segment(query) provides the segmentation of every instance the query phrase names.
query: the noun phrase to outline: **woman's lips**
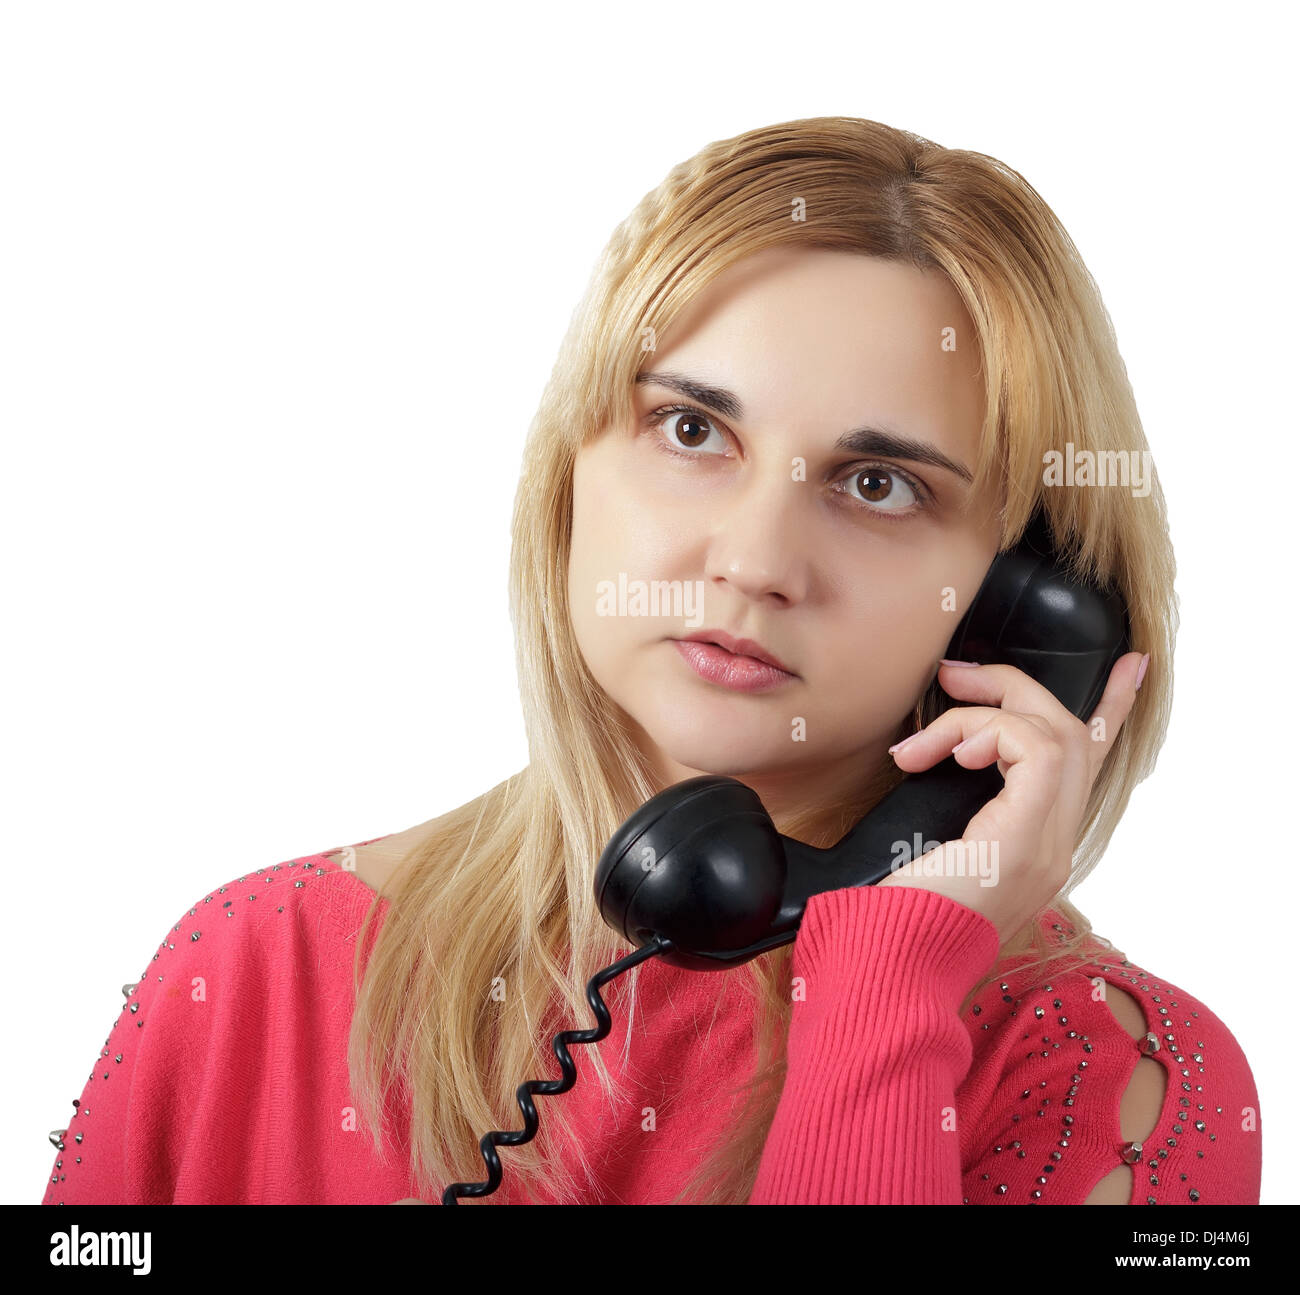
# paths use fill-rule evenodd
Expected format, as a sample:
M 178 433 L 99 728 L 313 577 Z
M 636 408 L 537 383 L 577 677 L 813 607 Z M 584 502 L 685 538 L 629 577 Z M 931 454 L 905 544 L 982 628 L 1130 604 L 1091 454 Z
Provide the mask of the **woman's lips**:
M 673 640 L 675 646 L 684 660 L 704 679 L 734 691 L 754 693 L 770 691 L 794 680 L 797 676 L 748 656 L 732 653 L 716 644 L 689 640 Z

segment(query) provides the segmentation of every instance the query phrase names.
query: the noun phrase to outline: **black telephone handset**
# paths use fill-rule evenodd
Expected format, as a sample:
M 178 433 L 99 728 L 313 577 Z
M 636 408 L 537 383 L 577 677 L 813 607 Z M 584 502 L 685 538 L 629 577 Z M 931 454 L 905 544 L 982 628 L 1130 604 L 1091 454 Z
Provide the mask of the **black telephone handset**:
M 496 1146 L 526 1144 L 539 1128 L 533 1095 L 559 1095 L 572 1087 L 578 1074 L 567 1045 L 597 1043 L 610 1033 L 611 1018 L 599 990 L 617 976 L 656 955 L 672 965 L 703 970 L 731 968 L 795 939 L 808 898 L 816 892 L 875 883 L 911 857 L 911 841 L 957 841 L 974 815 L 1003 788 L 997 767 L 968 771 L 950 757 L 931 769 L 908 776 L 836 845 L 823 851 L 779 834 L 755 792 L 735 778 L 709 775 L 681 781 L 650 799 L 619 828 L 602 853 L 595 876 L 595 894 L 604 920 L 637 948 L 590 979 L 586 993 L 597 1027 L 562 1031 L 552 1041 L 564 1078 L 524 1081 L 515 1092 L 525 1128 L 485 1133 L 478 1144 L 489 1175 L 482 1183 L 450 1183 L 441 1195 L 444 1204 L 495 1193 L 503 1177 Z M 1119 593 L 1074 583 L 1052 549 L 1049 530 L 1040 509 L 1015 548 L 996 557 L 946 649 L 948 659 L 1012 664 L 1043 685 L 1078 718 L 1090 719 L 1117 659 L 1130 650 L 1127 612 Z
M 809 896 L 823 891 L 872 884 L 912 857 L 911 842 L 943 843 L 961 838 L 968 823 L 1004 786 L 996 766 L 968 771 L 950 757 L 930 769 L 909 775 L 833 847 L 821 850 L 779 834 L 755 792 L 737 779 L 707 774 L 674 784 L 645 803 L 616 832 L 602 854 L 595 876 L 595 893 L 604 920 L 635 946 L 669 941 L 659 956 L 669 964 L 700 970 L 732 968 L 795 938 Z M 1092 717 L 1116 660 L 1130 650 L 1127 610 L 1118 592 L 1073 582 L 1051 544 L 1050 531 L 1040 508 L 1017 545 L 994 559 L 978 592 L 955 631 L 945 655 L 949 659 L 1011 664 L 1041 684 L 1080 720 Z

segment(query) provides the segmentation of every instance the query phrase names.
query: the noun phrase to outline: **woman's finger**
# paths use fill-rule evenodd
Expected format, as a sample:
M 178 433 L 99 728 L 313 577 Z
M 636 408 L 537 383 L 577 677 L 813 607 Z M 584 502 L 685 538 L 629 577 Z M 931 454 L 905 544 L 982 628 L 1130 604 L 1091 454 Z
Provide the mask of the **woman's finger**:
M 979 820 L 980 840 L 997 839 L 983 835 L 995 821 L 1009 832 L 1018 824 L 1036 823 L 1041 827 L 1058 793 L 1066 756 L 1061 740 L 1044 725 L 1040 716 L 1027 716 L 991 708 L 955 706 L 892 751 L 899 767 L 911 774 L 929 768 L 950 755 L 965 768 L 983 768 L 995 760 L 1007 785 L 988 805 L 999 807 Z
M 1099 769 L 1135 703 L 1139 673 L 1144 654 L 1133 652 L 1121 658 L 1112 670 L 1101 700 L 1087 723 L 1090 737 L 1090 762 L 1094 770 Z
M 964 840 L 997 844 L 1010 859 L 1033 858 L 1039 851 L 1043 832 L 1059 796 L 1067 755 L 1064 743 L 1025 716 L 1002 712 L 953 752 L 953 758 L 965 768 L 981 769 L 996 761 L 1004 779 L 1004 788 L 978 811 L 964 830 Z
M 971 737 L 1001 713 L 997 708 L 974 706 L 951 707 L 917 733 L 889 748 L 899 766 L 907 772 L 918 772 L 932 766 L 948 756 L 957 744 Z
M 967 665 L 952 665 L 941 663 L 938 680 L 944 691 L 959 701 L 995 706 L 1002 710 L 1037 716 L 1052 730 L 1064 738 L 1077 736 L 1082 723 L 1047 688 L 1016 667 L 1005 664 Z

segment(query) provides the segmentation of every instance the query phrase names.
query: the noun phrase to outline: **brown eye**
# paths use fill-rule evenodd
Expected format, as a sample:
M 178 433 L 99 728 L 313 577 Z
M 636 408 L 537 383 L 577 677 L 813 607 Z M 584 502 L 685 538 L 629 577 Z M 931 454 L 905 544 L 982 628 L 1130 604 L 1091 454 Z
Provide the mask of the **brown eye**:
M 855 496 L 872 505 L 885 505 L 880 511 L 899 511 L 919 502 L 918 493 L 904 475 L 892 470 L 874 466 L 858 470 L 848 481 L 859 492 Z
M 676 414 L 671 419 L 672 434 L 676 440 L 689 448 L 697 448 L 707 440 L 709 433 L 706 421 L 692 414 Z
M 888 473 L 875 469 L 868 469 L 858 475 L 858 483 L 864 496 L 872 502 L 878 502 L 882 499 L 887 497 L 892 485 L 892 479 Z
M 699 411 L 683 407 L 665 407 L 654 411 L 649 417 L 656 433 L 659 445 L 665 452 L 683 457 L 703 457 L 689 452 L 703 450 L 704 455 L 720 455 L 725 453 L 725 440 L 709 418 Z M 718 433 L 719 445 L 717 449 L 704 449 L 713 433 Z

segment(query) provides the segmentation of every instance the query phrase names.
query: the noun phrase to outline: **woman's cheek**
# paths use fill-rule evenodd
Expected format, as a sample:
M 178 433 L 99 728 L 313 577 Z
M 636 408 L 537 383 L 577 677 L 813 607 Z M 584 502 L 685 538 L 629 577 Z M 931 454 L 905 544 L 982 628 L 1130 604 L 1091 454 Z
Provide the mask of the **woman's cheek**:
M 930 662 L 918 662 L 915 652 L 892 649 L 882 636 L 867 647 L 856 645 L 835 660 L 821 660 L 815 677 L 817 692 L 812 705 L 833 745 L 840 748 L 891 737 L 901 722 L 913 710 L 926 685 Z

